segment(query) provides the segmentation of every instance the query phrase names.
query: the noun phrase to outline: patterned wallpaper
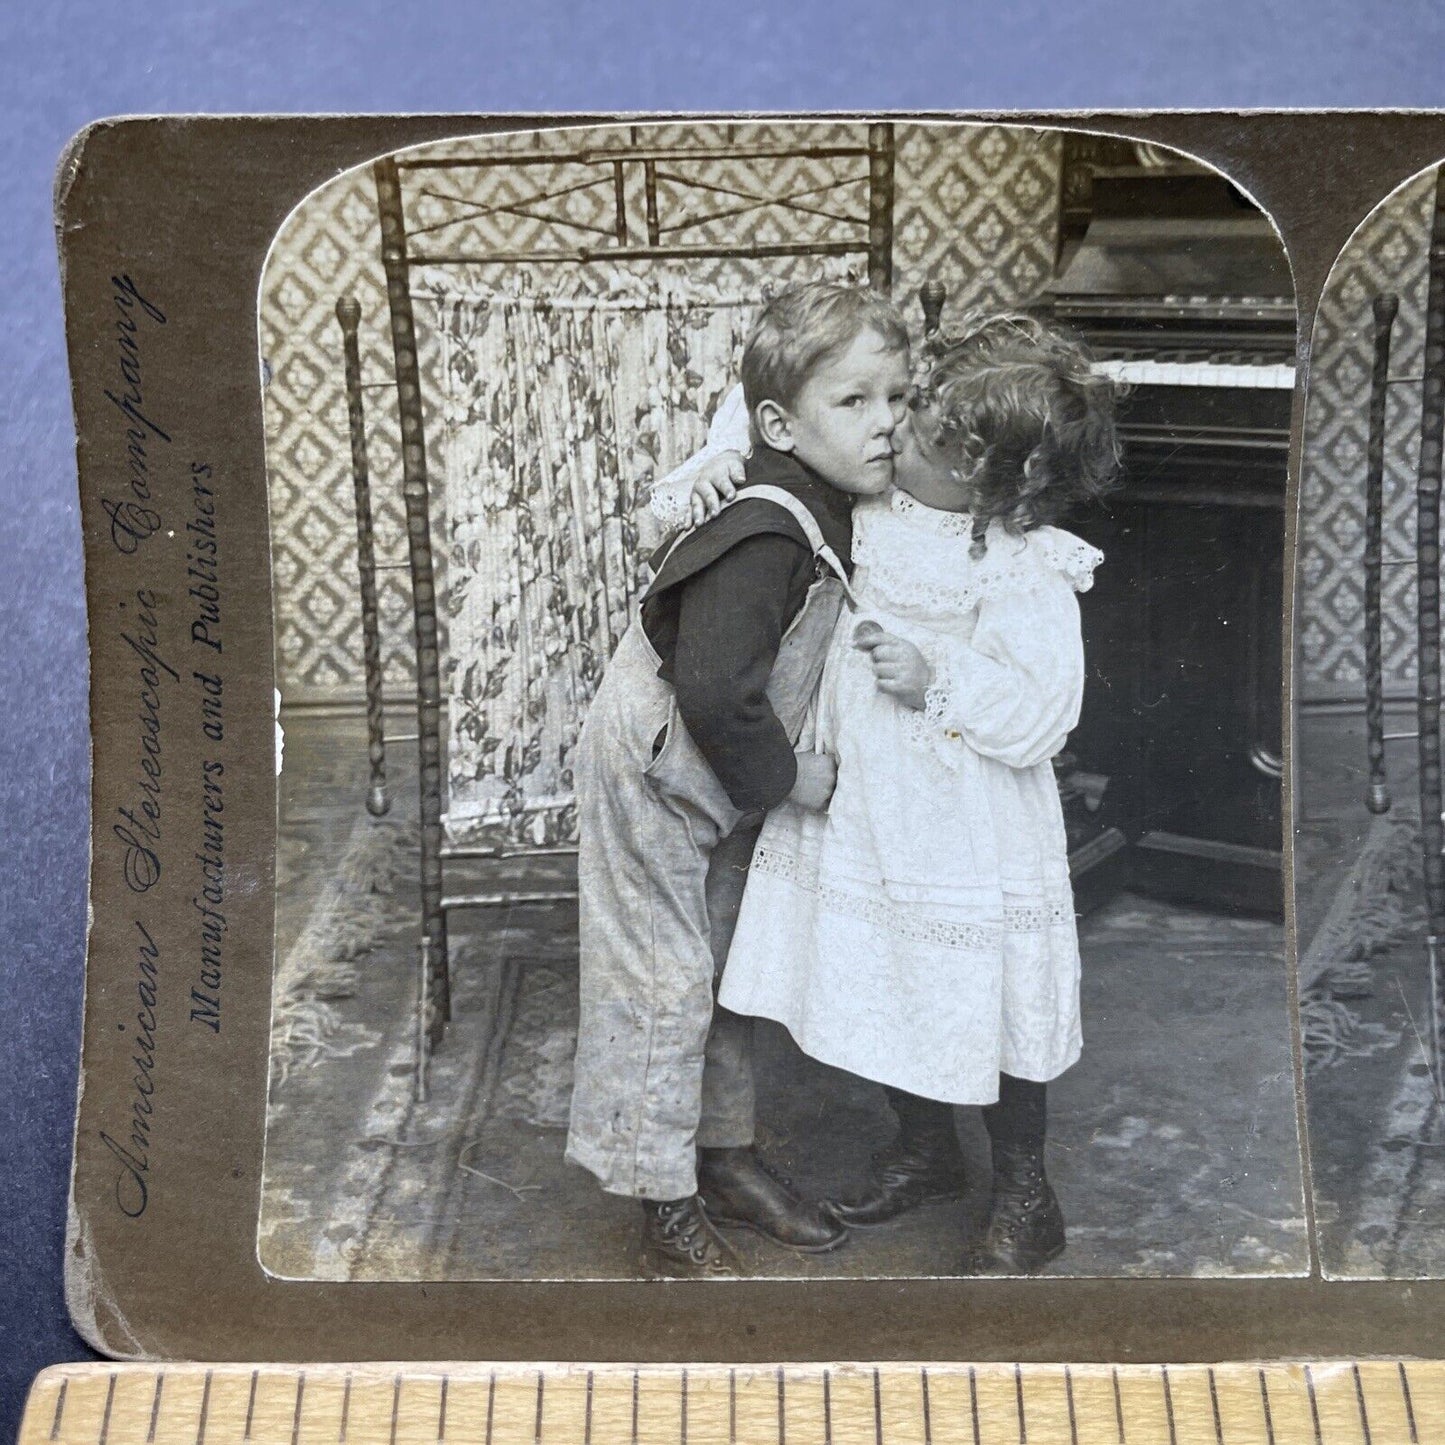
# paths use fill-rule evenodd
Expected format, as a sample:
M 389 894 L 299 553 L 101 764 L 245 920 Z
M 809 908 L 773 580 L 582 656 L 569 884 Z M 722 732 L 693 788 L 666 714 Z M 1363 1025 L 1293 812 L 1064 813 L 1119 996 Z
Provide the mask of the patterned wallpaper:
M 306 199 L 281 229 L 262 280 L 260 312 L 276 600 L 278 685 L 287 704 L 356 700 L 361 696 L 361 637 L 355 566 L 356 544 L 337 298 L 354 294 L 362 307 L 361 346 L 378 554 L 380 609 L 387 692 L 403 694 L 411 676 L 410 606 L 400 499 L 399 429 L 390 390 L 391 358 L 374 189 L 369 168 L 345 174 Z M 924 279 L 943 280 L 954 308 L 1016 305 L 1034 296 L 1051 275 L 1057 234 L 1060 136 L 1012 127 L 899 125 L 895 130 L 894 294 L 917 316 L 912 297 Z M 551 299 L 586 291 L 625 292 L 628 266 L 435 267 L 414 274 L 440 587 L 445 588 L 444 387 L 443 346 L 451 301 L 543 289 Z M 562 162 L 505 170 L 476 167 L 426 175 L 426 186 L 409 188 L 411 227 L 424 227 L 465 215 L 465 227 L 433 231 L 426 245 L 445 235 L 461 249 L 514 250 L 543 243 L 549 228 L 533 198 L 547 185 L 564 189 L 569 175 Z M 798 194 L 822 211 L 856 207 L 863 192 L 859 162 L 791 155 L 748 164 L 722 162 L 701 178 L 726 207 L 728 193 L 760 187 L 773 194 Z M 650 144 L 785 144 L 798 149 L 863 144 L 866 125 L 831 124 L 670 125 L 641 128 Z M 728 261 L 690 270 L 688 278 L 728 292 L 750 294 L 818 271 L 811 258 L 744 265 Z M 545 154 L 578 145 L 577 131 L 542 131 L 444 142 L 410 155 L 487 157 L 504 151 Z M 598 226 L 610 212 L 610 197 L 580 185 L 561 202 L 569 225 Z M 794 217 L 784 229 L 765 211 L 749 221 L 753 240 L 807 238 L 809 221 Z M 587 132 L 588 144 L 627 144 L 628 128 Z M 645 204 L 630 177 L 625 207 L 635 219 Z M 817 235 L 839 224 L 819 216 Z
M 1371 302 L 1386 288 L 1398 292 L 1401 303 L 1392 338 L 1391 374 L 1418 376 L 1422 368 L 1430 218 L 1434 170 L 1409 182 L 1373 212 L 1344 248 L 1327 281 L 1316 326 L 1301 475 L 1298 620 L 1299 678 L 1301 701 L 1364 698 L 1363 550 L 1369 386 L 1373 352 Z M 1420 387 L 1393 386 L 1387 408 L 1384 549 L 1386 558 L 1414 556 L 1415 471 L 1419 449 Z M 1415 583 L 1411 567 L 1387 567 L 1383 573 L 1383 667 L 1386 692 L 1412 693 L 1415 685 Z

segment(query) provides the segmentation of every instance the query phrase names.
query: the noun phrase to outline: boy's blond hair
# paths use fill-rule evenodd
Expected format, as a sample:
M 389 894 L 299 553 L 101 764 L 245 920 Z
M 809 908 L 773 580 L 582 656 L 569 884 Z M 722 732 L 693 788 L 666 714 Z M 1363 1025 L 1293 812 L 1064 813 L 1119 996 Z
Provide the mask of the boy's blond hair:
M 889 349 L 907 352 L 910 338 L 900 313 L 886 297 L 867 288 L 833 281 L 817 281 L 792 288 L 768 302 L 758 316 L 746 342 L 741 365 L 741 381 L 750 418 L 765 400 L 791 410 L 808 378 L 826 361 L 846 349 L 865 331 L 874 331 Z

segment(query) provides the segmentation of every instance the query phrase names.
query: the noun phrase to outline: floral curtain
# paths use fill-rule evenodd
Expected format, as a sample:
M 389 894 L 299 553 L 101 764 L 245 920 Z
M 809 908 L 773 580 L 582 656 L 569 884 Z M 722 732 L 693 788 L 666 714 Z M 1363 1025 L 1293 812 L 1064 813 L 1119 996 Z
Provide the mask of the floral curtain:
M 551 300 L 524 293 L 434 297 L 444 365 L 443 448 L 447 512 L 449 648 L 448 832 L 455 842 L 543 846 L 576 840 L 571 761 L 586 706 L 627 623 L 643 574 L 635 513 L 654 481 L 701 445 L 717 402 L 736 376 L 742 344 L 760 296 L 699 295 L 655 277 L 619 295 Z

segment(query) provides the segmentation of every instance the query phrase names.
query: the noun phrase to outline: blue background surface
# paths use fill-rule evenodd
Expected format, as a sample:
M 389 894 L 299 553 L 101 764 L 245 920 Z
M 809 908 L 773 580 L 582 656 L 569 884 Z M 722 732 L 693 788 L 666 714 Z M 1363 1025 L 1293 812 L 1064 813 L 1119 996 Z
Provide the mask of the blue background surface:
M 82 993 L 89 776 L 85 623 L 72 430 L 50 209 L 52 168 L 68 136 L 97 116 L 134 112 L 875 109 L 1269 106 L 1437 106 L 1445 103 L 1445 9 L 1435 0 L 1398 0 L 1387 8 L 1332 0 L 1194 0 L 1059 4 L 932 0 L 903 7 L 866 0 L 738 1 L 712 9 L 646 1 L 431 4 L 278 4 L 276 0 L 144 7 L 12 0 L 0 22 L 4 163 L 0 167 L 4 404 L 0 408 L 0 842 L 0 936 L 6 948 L 0 1016 L 9 1023 L 13 1054 L 0 1095 L 0 1144 L 7 1167 L 0 1230 L 0 1439 L 13 1439 L 28 1381 L 47 1363 L 93 1357 L 68 1326 L 61 1286 L 62 1238 Z

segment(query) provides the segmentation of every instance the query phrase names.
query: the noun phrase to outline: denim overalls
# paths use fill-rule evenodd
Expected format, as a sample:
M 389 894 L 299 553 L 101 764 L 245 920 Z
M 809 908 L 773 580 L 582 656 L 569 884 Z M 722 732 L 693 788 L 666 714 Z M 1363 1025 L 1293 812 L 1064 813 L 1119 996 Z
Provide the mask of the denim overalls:
M 740 1147 L 753 1142 L 752 1020 L 714 1008 L 714 985 L 727 955 L 761 818 L 742 819 L 678 716 L 673 688 L 657 676 L 661 663 L 638 618 L 633 620 L 608 668 L 581 731 L 575 771 L 579 812 L 580 1016 L 567 1158 L 593 1172 L 608 1192 L 662 1201 L 696 1193 L 696 1147 Z M 736 500 L 765 499 L 785 508 L 799 522 L 813 551 L 818 575 L 782 640 L 767 688 L 768 702 L 795 743 L 815 695 L 829 642 L 848 588 L 843 564 L 824 542 L 816 520 L 799 499 L 781 488 L 761 484 L 740 492 Z

